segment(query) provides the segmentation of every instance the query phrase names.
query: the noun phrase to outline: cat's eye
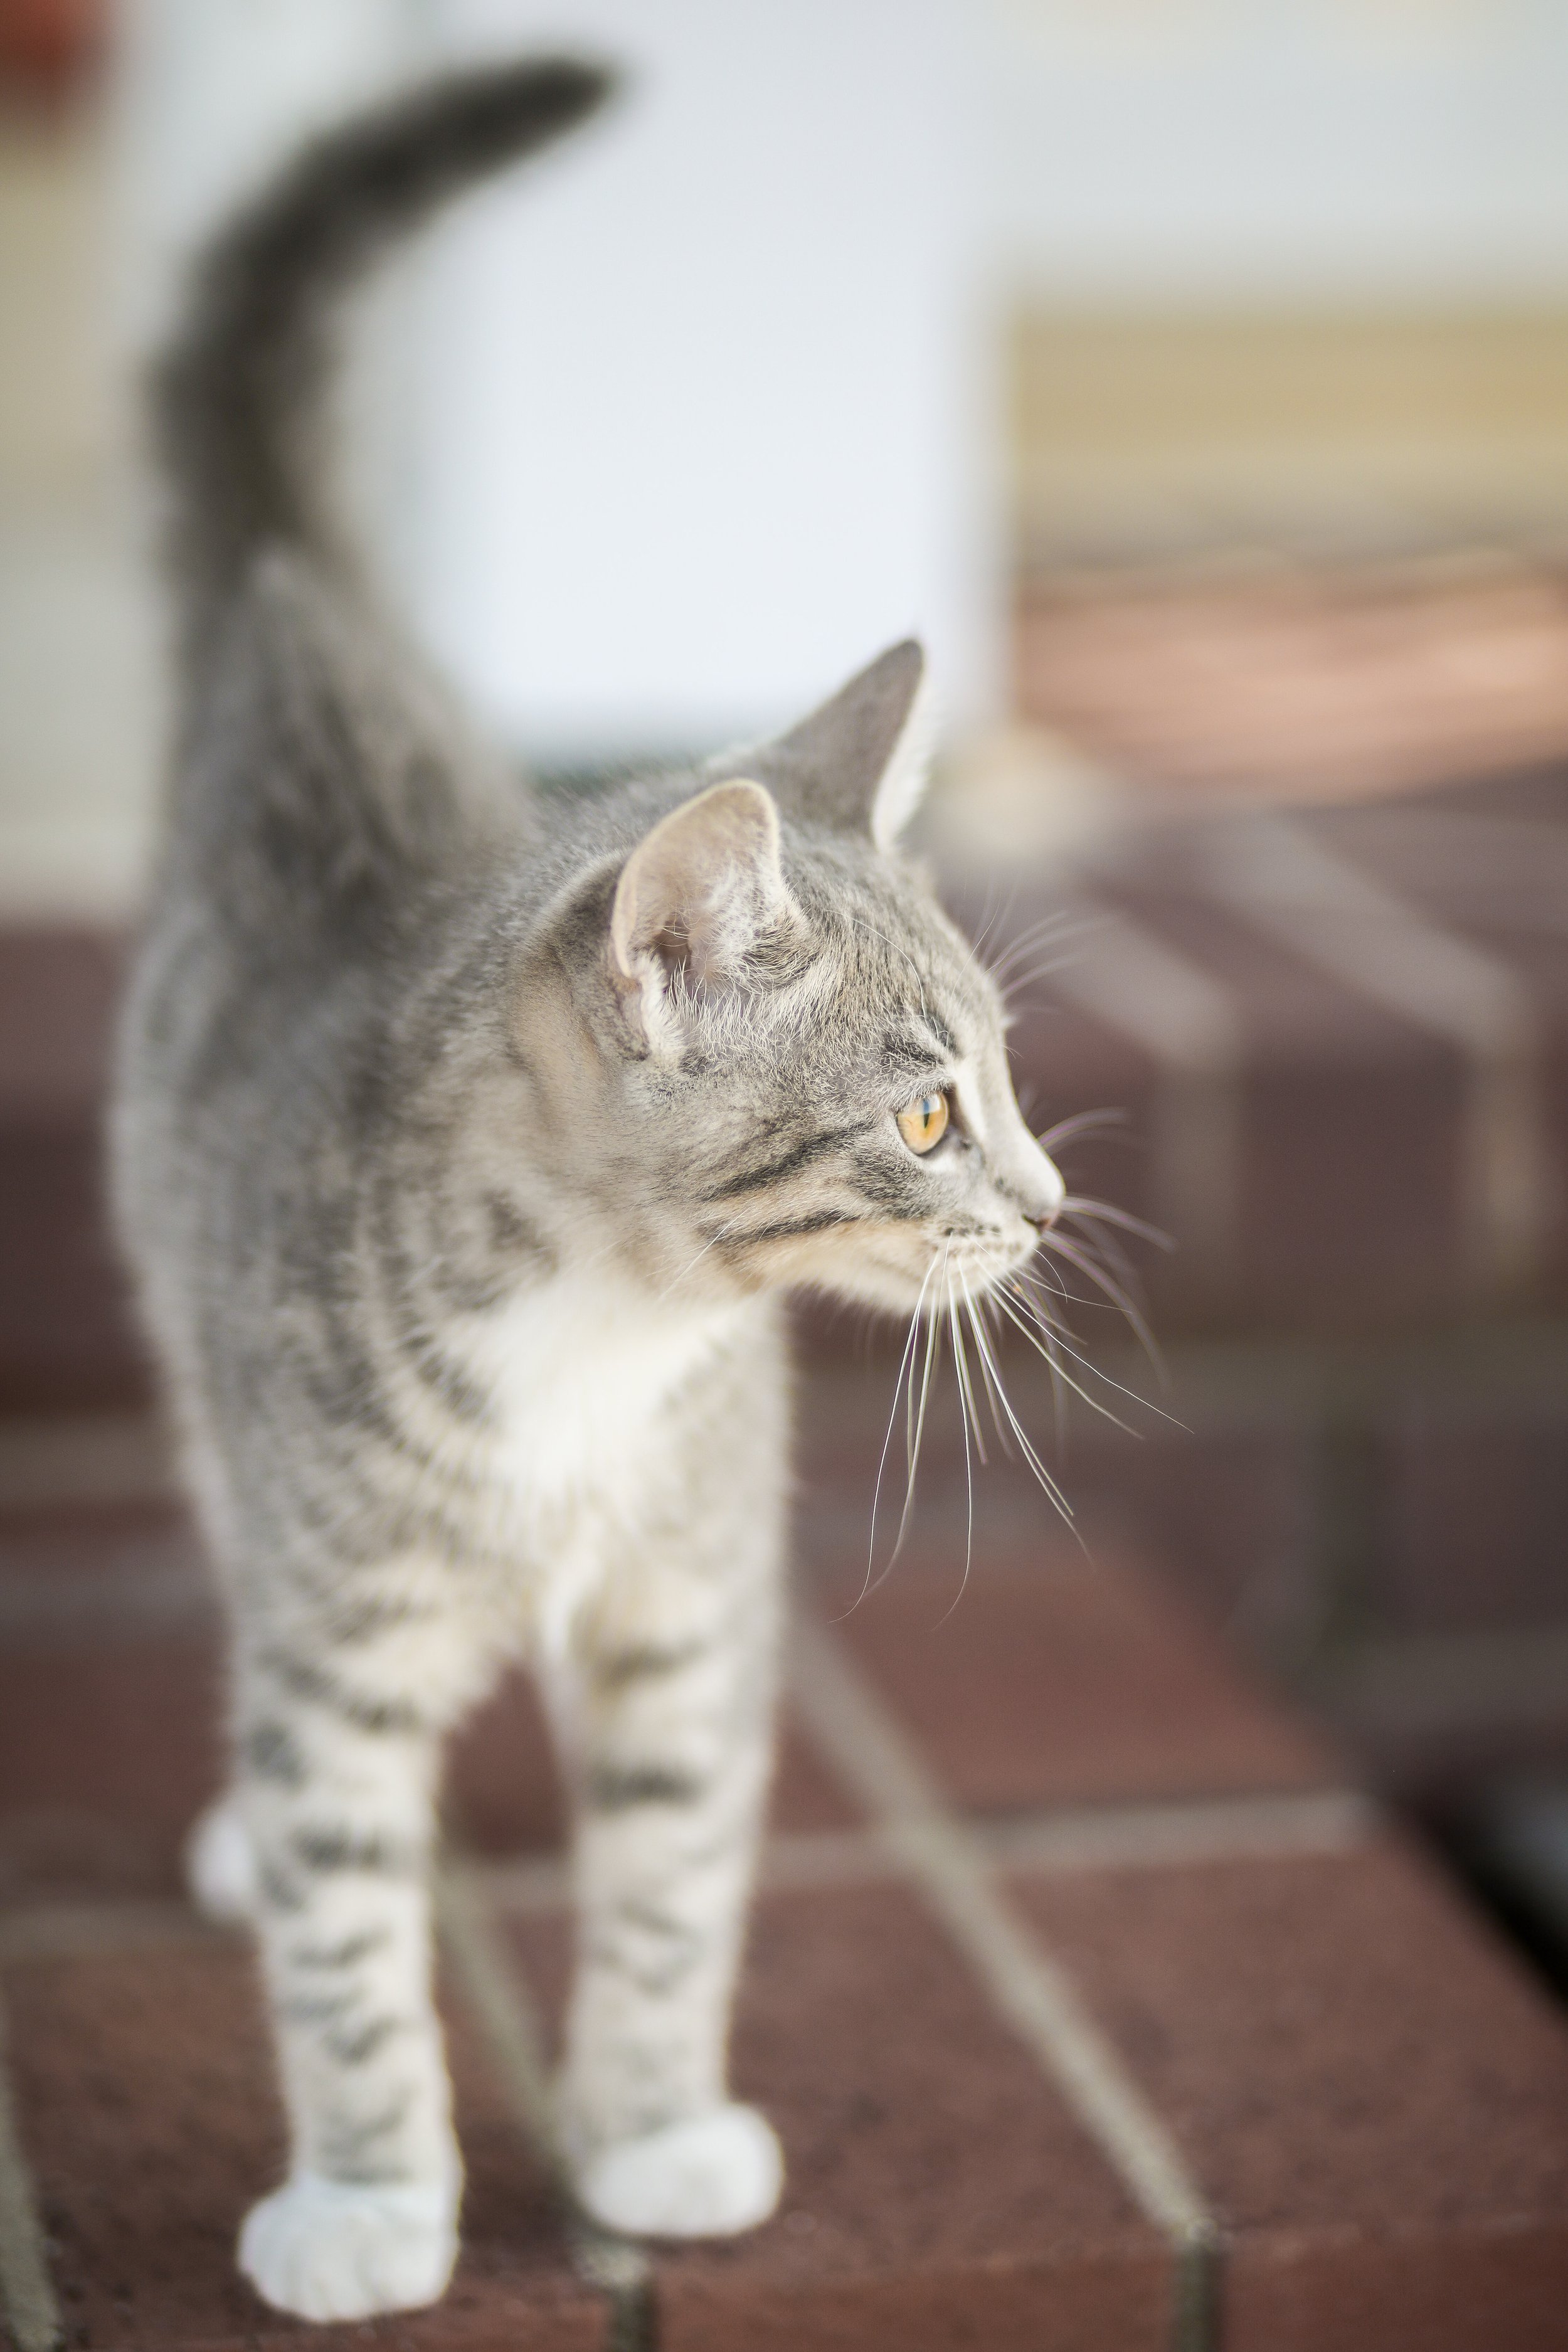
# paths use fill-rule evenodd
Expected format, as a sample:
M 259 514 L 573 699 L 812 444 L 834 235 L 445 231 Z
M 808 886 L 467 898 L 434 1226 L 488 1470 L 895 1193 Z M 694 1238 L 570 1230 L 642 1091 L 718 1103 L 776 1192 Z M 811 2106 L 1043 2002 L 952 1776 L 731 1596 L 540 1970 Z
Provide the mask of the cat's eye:
M 921 1097 L 899 1112 L 897 1123 L 904 1141 L 914 1153 L 923 1156 L 931 1151 L 947 1130 L 950 1116 L 949 1099 L 945 1094 L 937 1093 Z

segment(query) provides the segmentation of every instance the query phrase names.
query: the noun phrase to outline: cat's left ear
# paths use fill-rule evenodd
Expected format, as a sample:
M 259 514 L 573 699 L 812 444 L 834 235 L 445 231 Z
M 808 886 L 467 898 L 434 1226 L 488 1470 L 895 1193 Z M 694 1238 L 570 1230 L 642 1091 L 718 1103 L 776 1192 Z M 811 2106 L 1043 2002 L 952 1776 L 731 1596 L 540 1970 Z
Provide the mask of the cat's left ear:
M 779 740 L 776 749 L 784 758 L 788 793 L 803 815 L 840 831 L 868 833 L 879 849 L 890 848 L 913 816 L 928 782 L 934 744 L 934 713 L 927 658 L 920 641 L 911 638 L 892 646 Z
M 781 868 L 779 815 L 770 793 L 753 779 L 737 779 L 712 785 L 666 815 L 633 851 L 619 877 L 611 910 L 610 945 L 617 986 L 636 1003 L 644 1034 L 654 1044 L 668 1015 L 673 983 L 680 982 L 694 994 L 712 994 L 742 980 L 746 966 L 763 937 L 787 924 L 795 911 Z

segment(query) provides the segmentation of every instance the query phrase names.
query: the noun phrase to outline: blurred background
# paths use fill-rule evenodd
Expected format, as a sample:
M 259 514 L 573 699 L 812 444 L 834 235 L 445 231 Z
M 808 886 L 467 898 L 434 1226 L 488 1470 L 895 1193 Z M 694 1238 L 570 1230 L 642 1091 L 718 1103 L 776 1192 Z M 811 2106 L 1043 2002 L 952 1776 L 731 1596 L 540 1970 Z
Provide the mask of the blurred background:
M 1089 1544 L 1120 1545 L 1343 1745 L 1358 1774 L 1426 1828 L 1558 1983 L 1568 1975 L 1568 10 L 1560 0 L 0 0 L 0 1453 L 12 1564 L 44 1580 L 109 1511 L 121 1555 L 180 1605 L 186 1583 L 142 1363 L 102 1228 L 97 1136 L 110 1008 L 146 856 L 161 745 L 160 629 L 133 388 L 198 230 L 307 126 L 440 58 L 547 38 L 626 58 L 632 83 L 617 110 L 520 185 L 479 197 L 374 292 L 356 327 L 343 437 L 361 526 L 424 635 L 519 758 L 552 775 L 639 753 L 695 752 L 789 719 L 889 638 L 917 627 L 932 645 L 947 724 L 926 839 L 953 903 L 1011 970 L 1019 1082 L 1035 1123 L 1119 1111 L 1065 1153 L 1072 1181 L 1172 1236 L 1126 1268 L 1160 1340 L 1155 1370 L 1099 1293 L 1074 1312 L 1088 1353 L 1157 1412 L 1079 1373 L 1135 1435 L 1070 1400 L 1058 1469 Z M 864 1528 L 898 1345 L 807 1316 L 807 1527 Z M 14 1712 L 0 1885 L 51 1884 L 106 1836 L 54 1784 Z M 962 1564 L 968 1503 L 950 1396 L 921 1474 L 923 1537 Z M 1044 1501 L 1002 1465 L 975 1491 L 979 1547 L 1043 1536 Z M 1045 1369 L 1007 1360 L 1026 1425 L 1052 1426 Z

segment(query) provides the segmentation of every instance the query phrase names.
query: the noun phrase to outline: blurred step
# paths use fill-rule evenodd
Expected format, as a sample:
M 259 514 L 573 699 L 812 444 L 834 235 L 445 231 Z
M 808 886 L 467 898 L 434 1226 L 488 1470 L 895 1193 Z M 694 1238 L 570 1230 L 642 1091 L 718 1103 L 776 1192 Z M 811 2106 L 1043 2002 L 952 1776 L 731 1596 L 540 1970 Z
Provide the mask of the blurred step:
M 1342 809 L 1230 809 L 1185 822 L 1105 823 L 1058 847 L 1048 866 L 985 875 L 981 848 L 954 905 L 1014 994 L 1012 1044 L 1017 1084 L 1039 1130 L 1097 1109 L 1126 1113 L 1125 1123 L 1063 1144 L 1069 1187 L 1148 1218 L 1175 1244 L 1167 1258 L 1135 1250 L 1158 1325 L 1320 1332 L 1391 1331 L 1459 1315 L 1562 1306 L 1568 1292 L 1568 962 L 1561 910 L 1568 898 L 1568 770 L 1558 765 Z M 961 831 L 961 800 L 944 822 Z

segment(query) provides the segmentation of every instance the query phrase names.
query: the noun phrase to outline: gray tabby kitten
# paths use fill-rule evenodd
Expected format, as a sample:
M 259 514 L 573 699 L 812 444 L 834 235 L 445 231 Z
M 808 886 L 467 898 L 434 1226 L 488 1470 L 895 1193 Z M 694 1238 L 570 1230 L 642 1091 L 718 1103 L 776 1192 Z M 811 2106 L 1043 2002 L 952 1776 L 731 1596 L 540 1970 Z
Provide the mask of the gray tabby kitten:
M 773 2210 L 782 2166 L 769 2125 L 727 2095 L 727 2023 L 769 1766 L 789 1416 L 780 1300 L 802 1284 L 910 1315 L 984 1289 L 1026 1262 L 1064 1197 L 1011 1094 L 996 992 L 894 845 L 923 782 L 921 650 L 898 645 L 781 740 L 569 800 L 531 795 L 469 740 L 359 582 L 320 499 L 315 459 L 337 294 L 382 244 L 471 179 L 559 134 L 598 103 L 604 75 L 549 59 L 453 79 L 317 143 L 214 245 L 158 388 L 184 634 L 184 719 L 165 844 L 122 1035 L 115 1130 L 119 1210 L 182 1432 L 188 1476 L 233 1613 L 233 1791 L 195 1840 L 195 1888 L 210 1908 L 255 1917 L 292 2137 L 289 2176 L 244 2221 L 239 2263 L 271 2305 L 315 2320 L 353 2319 L 438 2298 L 454 2263 L 461 2178 L 432 1989 L 427 1874 L 442 1737 L 520 1651 L 542 1674 L 574 1802 L 580 1954 L 559 2092 L 561 2143 L 584 2206 L 614 2229 L 685 2236 L 746 2230 Z

